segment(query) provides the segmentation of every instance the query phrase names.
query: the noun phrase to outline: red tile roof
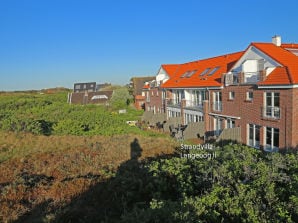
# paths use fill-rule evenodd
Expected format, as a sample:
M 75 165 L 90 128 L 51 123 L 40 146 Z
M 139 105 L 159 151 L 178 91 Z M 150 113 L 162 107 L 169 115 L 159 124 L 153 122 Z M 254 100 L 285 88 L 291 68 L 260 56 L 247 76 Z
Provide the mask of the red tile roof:
M 286 44 L 281 44 L 281 47 L 291 49 L 291 48 L 296 49 L 298 49 L 298 44 L 294 43 L 284 43 Z
M 257 83 L 260 85 L 274 85 L 287 84 L 291 84 L 291 83 L 288 72 L 286 67 L 278 67 L 274 69 L 266 79 L 267 80 Z
M 236 52 L 238 53 L 229 54 L 211 58 L 200 60 L 182 64 L 173 66 L 171 71 L 174 75 L 166 82 L 161 86 L 164 88 L 197 87 L 202 87 L 221 86 L 221 78 L 222 74 L 228 71 L 232 66 L 243 54 L 243 52 Z M 210 68 L 209 72 L 202 76 L 200 75 L 205 69 Z M 212 75 L 208 75 L 215 67 L 219 68 Z M 188 77 L 184 76 L 188 71 L 193 73 Z M 176 66 L 175 72 L 174 70 L 174 66 Z
M 279 47 L 271 43 L 252 43 L 251 45 L 255 47 L 263 52 L 279 63 L 284 67 L 284 69 L 278 68 L 275 69 L 272 73 L 267 76 L 266 80 L 258 84 L 263 85 L 288 84 L 298 84 L 298 57 L 294 54 L 283 48 L 283 47 L 290 48 L 297 48 L 298 44 L 283 44 Z
M 170 76 L 168 77 L 173 77 L 175 74 L 175 72 L 179 66 L 179 64 L 164 64 L 160 66 L 166 71 L 166 73 Z

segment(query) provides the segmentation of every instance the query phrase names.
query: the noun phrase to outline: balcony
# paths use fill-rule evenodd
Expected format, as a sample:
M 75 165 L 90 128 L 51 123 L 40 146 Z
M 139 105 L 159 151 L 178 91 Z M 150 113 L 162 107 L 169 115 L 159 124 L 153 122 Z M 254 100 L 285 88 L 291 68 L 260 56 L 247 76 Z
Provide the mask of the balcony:
M 243 83 L 255 83 L 259 81 L 260 79 L 260 72 L 246 72 L 244 73 L 243 74 Z
M 171 99 L 167 101 L 167 106 L 172 107 L 179 107 L 180 109 L 181 105 L 181 101 Z
M 239 72 L 229 73 L 225 74 L 225 80 L 224 78 L 225 84 L 225 86 L 241 84 L 253 84 L 259 82 L 261 79 L 262 71 L 258 71 L 256 72 Z
M 185 108 L 193 110 L 197 110 L 202 111 L 203 109 L 203 105 L 202 101 L 201 103 L 197 101 L 191 100 L 186 100 L 185 103 Z
M 212 103 L 212 107 L 213 111 L 221 112 L 222 110 L 222 102 L 221 101 L 217 101 Z
M 264 107 L 262 107 L 262 117 L 268 119 L 276 119 L 276 120 L 280 119 L 281 112 L 280 107 L 268 106 Z

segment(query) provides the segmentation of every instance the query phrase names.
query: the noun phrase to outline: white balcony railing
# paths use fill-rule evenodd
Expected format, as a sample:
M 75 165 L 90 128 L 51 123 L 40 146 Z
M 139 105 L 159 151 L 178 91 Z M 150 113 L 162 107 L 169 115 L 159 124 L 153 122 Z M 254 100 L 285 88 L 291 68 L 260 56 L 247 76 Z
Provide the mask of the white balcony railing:
M 281 112 L 280 107 L 268 106 L 264 107 L 262 107 L 262 116 L 265 118 L 267 118 L 280 119 Z
M 181 101 L 177 100 L 175 100 L 171 99 L 167 101 L 167 106 L 169 106 L 180 107 L 181 105 Z
M 185 107 L 190 108 L 198 109 L 202 109 L 203 107 L 203 103 L 198 101 L 190 100 L 186 100 L 185 105 Z
M 260 79 L 260 72 L 245 72 L 244 74 L 244 78 L 243 82 L 246 83 L 255 83 L 259 81 Z

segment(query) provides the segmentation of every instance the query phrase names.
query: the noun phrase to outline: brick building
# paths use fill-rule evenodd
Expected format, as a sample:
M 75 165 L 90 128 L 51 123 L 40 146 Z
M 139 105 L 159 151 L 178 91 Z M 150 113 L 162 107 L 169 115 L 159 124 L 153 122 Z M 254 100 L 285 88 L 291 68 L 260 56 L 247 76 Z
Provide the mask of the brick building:
M 133 95 L 134 99 L 134 104 L 137 109 L 144 109 L 145 105 L 145 97 L 143 91 L 144 84 L 145 86 L 149 80 L 150 82 L 156 78 L 153 76 L 147 76 L 145 77 L 132 77 L 130 80 L 130 82 L 129 86 L 130 94 Z
M 96 84 L 96 82 L 90 82 L 86 83 L 75 83 L 74 86 L 73 92 L 68 94 L 67 102 L 71 104 L 99 104 L 108 105 L 109 102 L 112 97 L 113 93 L 113 91 L 112 90 L 104 91 L 100 91 L 98 88 L 99 85 Z
M 162 65 L 157 74 L 154 80 L 147 82 L 146 83 L 143 87 L 142 94 L 145 98 L 145 105 L 144 107 L 146 111 L 153 111 L 153 113 L 165 113 L 166 109 L 165 99 L 166 97 L 166 89 L 161 86 L 166 83 L 168 80 L 174 76 L 175 72 L 179 65 L 173 64 L 164 64 L 166 65 Z
M 239 141 L 250 146 L 268 151 L 275 151 L 279 149 L 298 148 L 298 44 L 282 44 L 280 36 L 274 36 L 271 43 L 251 43 L 244 52 L 239 52 L 187 63 L 174 65 L 168 80 L 160 84 L 159 88 L 162 93 L 160 100 L 168 119 L 181 116 L 181 122 L 185 124 L 196 122 L 204 122 L 205 130 L 205 135 L 210 134 L 219 138 L 231 130 L 240 136 Z M 154 91 L 150 92 L 147 108 L 156 105 Z

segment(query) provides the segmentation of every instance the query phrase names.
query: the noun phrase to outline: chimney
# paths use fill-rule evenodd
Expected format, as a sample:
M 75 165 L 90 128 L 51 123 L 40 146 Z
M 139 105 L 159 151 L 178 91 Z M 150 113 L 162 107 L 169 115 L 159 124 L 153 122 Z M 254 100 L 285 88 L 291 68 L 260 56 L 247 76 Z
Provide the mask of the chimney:
M 281 36 L 276 35 L 272 37 L 272 43 L 276 45 L 277 46 L 281 46 Z

